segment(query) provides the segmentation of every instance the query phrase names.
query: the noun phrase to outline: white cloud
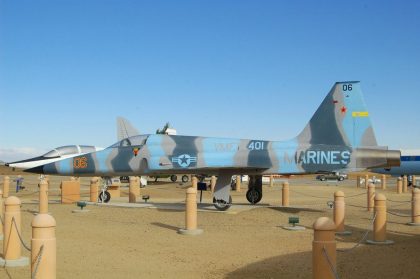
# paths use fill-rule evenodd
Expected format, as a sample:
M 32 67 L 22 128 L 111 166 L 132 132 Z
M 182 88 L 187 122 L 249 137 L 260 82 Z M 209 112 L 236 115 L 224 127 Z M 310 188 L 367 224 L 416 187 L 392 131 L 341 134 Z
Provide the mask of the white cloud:
M 27 159 L 38 156 L 40 156 L 47 152 L 47 150 L 43 149 L 38 149 L 30 147 L 20 147 L 18 148 L 0 148 L 0 160 L 1 160 L 5 162 L 11 162 L 20 160 Z

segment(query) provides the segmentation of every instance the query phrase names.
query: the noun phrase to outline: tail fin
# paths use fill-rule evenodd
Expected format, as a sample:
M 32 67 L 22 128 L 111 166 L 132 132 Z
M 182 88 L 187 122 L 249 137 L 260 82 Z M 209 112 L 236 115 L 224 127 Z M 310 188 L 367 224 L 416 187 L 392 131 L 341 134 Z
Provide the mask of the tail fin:
M 362 92 L 360 88 L 360 82 L 356 81 L 350 81 L 348 82 L 336 82 L 322 103 L 313 116 L 308 124 L 298 136 L 297 139 L 299 143 L 336 145 L 357 147 L 366 146 L 377 147 L 377 143 L 366 106 L 364 101 Z
M 139 135 L 139 133 L 137 129 L 132 126 L 128 120 L 122 117 L 117 117 L 117 135 L 118 141 L 120 141 L 126 138 L 134 136 Z

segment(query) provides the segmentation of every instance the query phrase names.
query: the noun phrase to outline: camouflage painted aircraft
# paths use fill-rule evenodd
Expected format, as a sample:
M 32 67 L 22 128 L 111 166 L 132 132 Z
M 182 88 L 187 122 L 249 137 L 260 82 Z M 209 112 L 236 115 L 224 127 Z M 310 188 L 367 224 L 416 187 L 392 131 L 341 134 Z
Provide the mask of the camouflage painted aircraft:
M 218 175 L 213 201 L 218 210 L 226 210 L 231 204 L 230 185 L 232 174 L 246 174 L 250 175 L 247 198 L 251 203 L 258 203 L 262 197 L 262 176 L 268 174 L 279 174 L 288 175 L 358 171 L 372 168 L 400 166 L 400 152 L 391 150 L 386 147 L 378 147 L 374 133 L 361 91 L 359 82 L 337 82 L 328 94 L 305 128 L 296 138 L 286 141 L 275 141 L 184 136 L 151 134 L 126 138 L 101 151 L 83 155 L 33 168 L 28 172 L 76 176 L 152 175 L 169 173 Z

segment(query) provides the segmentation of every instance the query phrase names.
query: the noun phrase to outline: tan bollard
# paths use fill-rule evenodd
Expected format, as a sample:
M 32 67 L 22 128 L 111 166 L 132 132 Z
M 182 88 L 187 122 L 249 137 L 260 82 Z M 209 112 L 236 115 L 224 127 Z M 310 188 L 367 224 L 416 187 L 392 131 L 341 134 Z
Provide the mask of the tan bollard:
M 386 175 L 382 175 L 381 180 L 381 189 L 384 190 L 386 189 L 386 182 L 387 184 L 386 178 L 387 180 Z
M 420 190 L 416 188 L 413 188 L 412 195 L 412 222 L 408 223 L 409 225 L 416 226 L 420 226 Z
M 20 199 L 14 196 L 10 196 L 5 201 L 4 235 L 3 248 L 3 255 L 4 259 L 0 259 L 0 264 L 8 266 L 25 266 L 29 264 L 29 259 L 22 256 L 22 252 L 21 241 L 19 237 L 21 234 L 21 213 L 20 209 L 21 203 Z
M 386 240 L 386 227 L 387 223 L 386 201 L 386 197 L 382 194 L 376 194 L 375 197 L 375 202 L 374 200 L 375 206 L 374 215 L 375 217 L 373 227 L 373 240 L 367 240 L 368 245 L 369 244 L 393 244 L 394 242 L 390 240 Z
M 341 235 L 348 235 L 352 233 L 349 231 L 345 231 L 344 223 L 345 219 L 345 202 L 344 198 L 345 196 L 343 192 L 341 191 L 336 191 L 334 194 L 334 209 L 333 214 L 334 222 L 336 225 L 336 234 Z
M 40 214 L 44 214 L 48 213 L 48 185 L 47 181 L 43 180 L 41 180 L 39 186 L 39 212 Z
M 185 218 L 186 228 L 184 229 L 179 229 L 178 233 L 186 235 L 196 235 L 200 234 L 204 231 L 203 230 L 197 228 L 197 189 L 193 187 L 189 187 L 187 190 L 186 199 L 186 207 Z
M 312 245 L 312 279 L 335 279 L 336 263 L 336 249 L 335 232 L 336 226 L 334 222 L 330 219 L 326 217 L 319 217 L 313 225 L 314 233 L 314 239 Z
M 134 188 L 134 192 L 137 198 L 138 196 L 139 198 L 140 194 L 141 181 L 139 176 L 134 177 L 136 178 L 135 183 L 136 183 L 136 187 Z
M 4 220 L 3 207 L 3 193 L 1 189 L 0 192 L 0 219 L 1 217 L 0 224 L 0 240 L 3 240 L 3 224 Z
M 56 237 L 55 233 L 56 227 L 56 222 L 54 218 L 48 214 L 39 214 L 33 218 L 32 223 L 31 257 L 31 273 L 33 278 L 54 279 L 56 278 Z
M 196 189 L 197 191 L 197 188 L 198 180 L 196 176 L 192 176 L 192 188 Z
M 397 182 L 397 193 L 400 194 L 402 193 L 402 178 L 400 177 L 398 177 Z
M 368 187 L 369 181 L 368 183 L 369 177 L 368 175 L 365 175 L 365 189 L 369 188 Z
M 368 187 L 367 196 L 367 211 L 373 211 L 374 207 L 375 189 L 375 185 L 372 183 L 370 183 Z
M 272 175 L 270 175 L 270 187 L 273 187 L 274 185 L 274 176 Z
M 241 175 L 237 175 L 236 178 L 236 192 L 240 192 L 241 190 Z
M 359 176 L 357 176 L 356 187 L 359 188 L 360 186 L 360 181 L 361 177 Z
M 213 194 L 214 190 L 216 183 L 216 176 L 211 176 L 211 185 L 210 183 L 211 191 Z
M 138 187 L 137 184 L 137 178 L 135 177 L 130 176 L 129 179 L 129 203 L 136 203 L 136 189 L 134 188 Z
M 407 193 L 408 191 L 408 179 L 406 175 L 404 175 L 403 178 L 403 193 Z
M 413 174 L 412 176 L 412 187 L 415 187 L 416 185 L 416 178 Z
M 90 202 L 97 202 L 99 194 L 99 178 L 97 177 L 92 177 L 90 183 Z
M 50 186 L 50 179 L 49 175 L 44 175 L 43 180 L 47 182 L 48 186 L 48 190 Z
M 287 207 L 289 206 L 289 184 L 286 180 L 282 185 L 282 206 Z
M 9 196 L 10 182 L 10 178 L 8 176 L 4 176 L 3 181 L 3 198 L 8 198 Z

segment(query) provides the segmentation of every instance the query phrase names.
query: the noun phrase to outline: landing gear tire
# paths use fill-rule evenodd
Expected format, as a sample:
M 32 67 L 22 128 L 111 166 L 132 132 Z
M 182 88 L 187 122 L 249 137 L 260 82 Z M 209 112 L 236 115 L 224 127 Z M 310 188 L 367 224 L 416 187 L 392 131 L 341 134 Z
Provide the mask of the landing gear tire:
M 176 175 L 172 175 L 171 174 L 170 179 L 172 182 L 176 182 L 177 180 L 177 176 Z
M 259 190 L 255 188 L 251 188 L 247 191 L 246 196 L 247 200 L 252 204 L 256 204 L 261 201 L 262 197 L 262 192 Z
M 189 179 L 188 175 L 183 175 L 181 179 L 183 183 L 185 183 L 189 181 Z
M 230 195 L 229 197 L 229 201 L 227 204 L 225 201 L 221 200 L 215 200 L 217 199 L 213 198 L 213 204 L 217 210 L 221 211 L 225 211 L 230 208 L 232 204 L 232 199 Z
M 110 200 L 111 196 L 109 192 L 107 191 L 103 191 L 102 193 L 101 191 L 98 197 L 99 201 L 104 203 L 108 203 Z

